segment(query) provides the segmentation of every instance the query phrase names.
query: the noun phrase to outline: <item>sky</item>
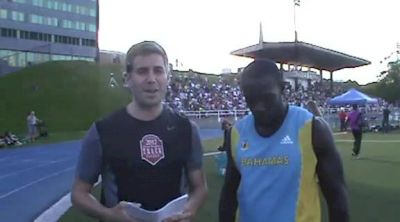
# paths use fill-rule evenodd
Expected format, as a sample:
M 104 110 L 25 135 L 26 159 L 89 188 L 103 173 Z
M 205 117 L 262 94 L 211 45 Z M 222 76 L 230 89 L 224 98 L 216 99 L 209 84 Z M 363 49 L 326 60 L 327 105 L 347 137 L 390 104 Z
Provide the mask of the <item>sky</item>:
M 294 5 L 292 0 L 204 0 L 200 1 L 186 0 L 101 0 L 100 4 L 99 49 L 126 52 L 131 45 L 146 40 L 154 40 L 161 44 L 167 52 L 170 62 L 175 65 L 176 58 L 179 62 L 179 69 L 185 70 L 192 69 L 200 72 L 220 74 L 224 68 L 234 71 L 246 65 L 252 60 L 231 55 L 232 51 L 258 43 L 260 22 L 262 22 L 264 42 L 294 41 Z M 383 59 L 397 50 L 397 44 L 400 40 L 399 18 L 400 0 L 390 0 L 368 1 L 362 0 L 301 0 L 300 7 L 296 7 L 296 21 L 299 41 L 303 41 L 366 59 L 371 61 L 372 65 L 351 69 L 345 69 L 334 73 L 334 80 L 341 81 L 354 80 L 362 84 L 377 81 L 377 75 L 382 71 L 387 69 L 387 62 L 396 58 L 395 54 L 388 60 Z M 329 78 L 329 73 L 325 72 L 323 78 Z

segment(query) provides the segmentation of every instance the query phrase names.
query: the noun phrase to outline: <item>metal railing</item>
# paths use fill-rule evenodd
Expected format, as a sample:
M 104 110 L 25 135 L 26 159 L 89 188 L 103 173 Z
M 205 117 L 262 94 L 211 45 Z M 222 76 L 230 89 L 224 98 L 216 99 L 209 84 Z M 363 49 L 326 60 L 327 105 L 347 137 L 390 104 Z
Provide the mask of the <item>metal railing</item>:
M 245 115 L 250 111 L 248 110 L 204 110 L 202 111 L 182 111 L 182 113 L 189 117 L 199 118 L 216 117 L 217 117 L 218 121 L 219 123 L 223 117 L 232 117 L 236 120 Z
M 216 118 L 220 123 L 222 119 L 227 117 L 232 118 L 236 121 L 247 114 L 249 111 L 248 109 L 236 110 L 213 110 L 191 111 L 180 111 L 185 115 L 192 118 L 202 119 L 211 117 Z M 383 116 L 382 117 L 382 112 L 378 109 L 374 109 L 366 112 L 365 117 L 369 125 L 381 125 Z M 339 128 L 340 123 L 337 111 L 328 110 L 324 110 L 323 115 L 324 118 L 330 125 L 333 129 Z M 396 107 L 391 109 L 389 120 L 390 124 L 400 125 L 400 107 Z

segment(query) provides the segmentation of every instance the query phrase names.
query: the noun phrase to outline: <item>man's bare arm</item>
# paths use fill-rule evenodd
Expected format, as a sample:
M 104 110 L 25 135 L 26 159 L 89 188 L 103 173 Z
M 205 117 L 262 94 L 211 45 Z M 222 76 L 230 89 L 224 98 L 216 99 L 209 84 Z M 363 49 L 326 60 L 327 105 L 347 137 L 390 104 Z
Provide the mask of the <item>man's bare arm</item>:
M 189 199 L 185 206 L 182 214 L 174 215 L 163 221 L 167 222 L 190 221 L 194 218 L 199 208 L 204 204 L 207 194 L 207 185 L 204 173 L 201 168 L 197 169 L 189 170 L 188 174 L 189 184 Z
M 348 196 L 344 176 L 341 158 L 335 146 L 333 135 L 327 123 L 321 117 L 316 117 L 313 121 L 313 145 L 318 161 L 317 168 L 317 172 L 321 189 L 328 205 L 330 222 L 348 222 L 349 220 Z
M 124 208 L 123 204 L 119 204 L 113 208 L 107 208 L 100 203 L 91 193 L 93 186 L 90 184 L 83 181 L 78 178 L 76 178 L 72 188 L 71 199 L 73 206 L 79 209 L 87 215 L 104 221 L 123 222 L 136 222 L 133 218 L 129 217 Z

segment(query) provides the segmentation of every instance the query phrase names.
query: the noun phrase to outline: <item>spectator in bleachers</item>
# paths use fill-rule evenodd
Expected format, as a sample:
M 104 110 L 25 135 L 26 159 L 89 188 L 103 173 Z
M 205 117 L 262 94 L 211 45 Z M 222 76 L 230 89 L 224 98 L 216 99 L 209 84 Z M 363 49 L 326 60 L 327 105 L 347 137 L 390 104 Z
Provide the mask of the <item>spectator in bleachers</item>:
M 206 76 L 190 72 L 184 75 L 173 73 L 171 80 L 171 85 L 168 90 L 166 101 L 171 107 L 180 111 L 222 110 L 246 110 L 247 106 L 239 87 L 237 76 L 220 76 L 216 81 L 210 80 Z M 312 100 L 316 102 L 317 106 L 325 108 L 328 107 L 327 100 L 331 95 L 330 90 L 330 85 L 329 81 L 323 80 L 323 81 L 312 82 L 306 89 L 303 85 L 296 90 L 287 82 L 286 82 L 283 96 L 286 102 L 291 105 L 297 105 L 303 107 L 307 101 Z M 332 96 L 342 93 L 346 90 L 346 85 L 339 83 L 335 83 Z

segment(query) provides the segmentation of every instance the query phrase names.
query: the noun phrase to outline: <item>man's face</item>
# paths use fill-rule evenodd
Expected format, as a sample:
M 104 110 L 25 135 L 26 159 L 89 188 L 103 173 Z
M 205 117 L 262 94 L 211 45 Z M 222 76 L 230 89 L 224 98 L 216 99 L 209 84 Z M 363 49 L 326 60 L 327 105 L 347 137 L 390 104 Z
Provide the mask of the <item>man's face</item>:
M 259 124 L 266 126 L 271 125 L 278 119 L 277 117 L 281 116 L 284 111 L 282 103 L 284 102 L 282 100 L 281 87 L 278 85 L 276 80 L 270 77 L 265 77 L 259 80 L 248 79 L 243 85 L 243 91 L 247 105 L 253 114 L 256 122 Z
M 166 67 L 162 56 L 158 54 L 151 54 L 145 55 L 136 56 L 133 61 L 133 68 L 132 73 L 128 74 L 127 81 L 127 85 L 130 89 L 134 97 L 135 101 L 139 106 L 144 107 L 152 107 L 156 106 L 160 104 L 164 98 L 166 94 L 168 81 L 168 72 Z

